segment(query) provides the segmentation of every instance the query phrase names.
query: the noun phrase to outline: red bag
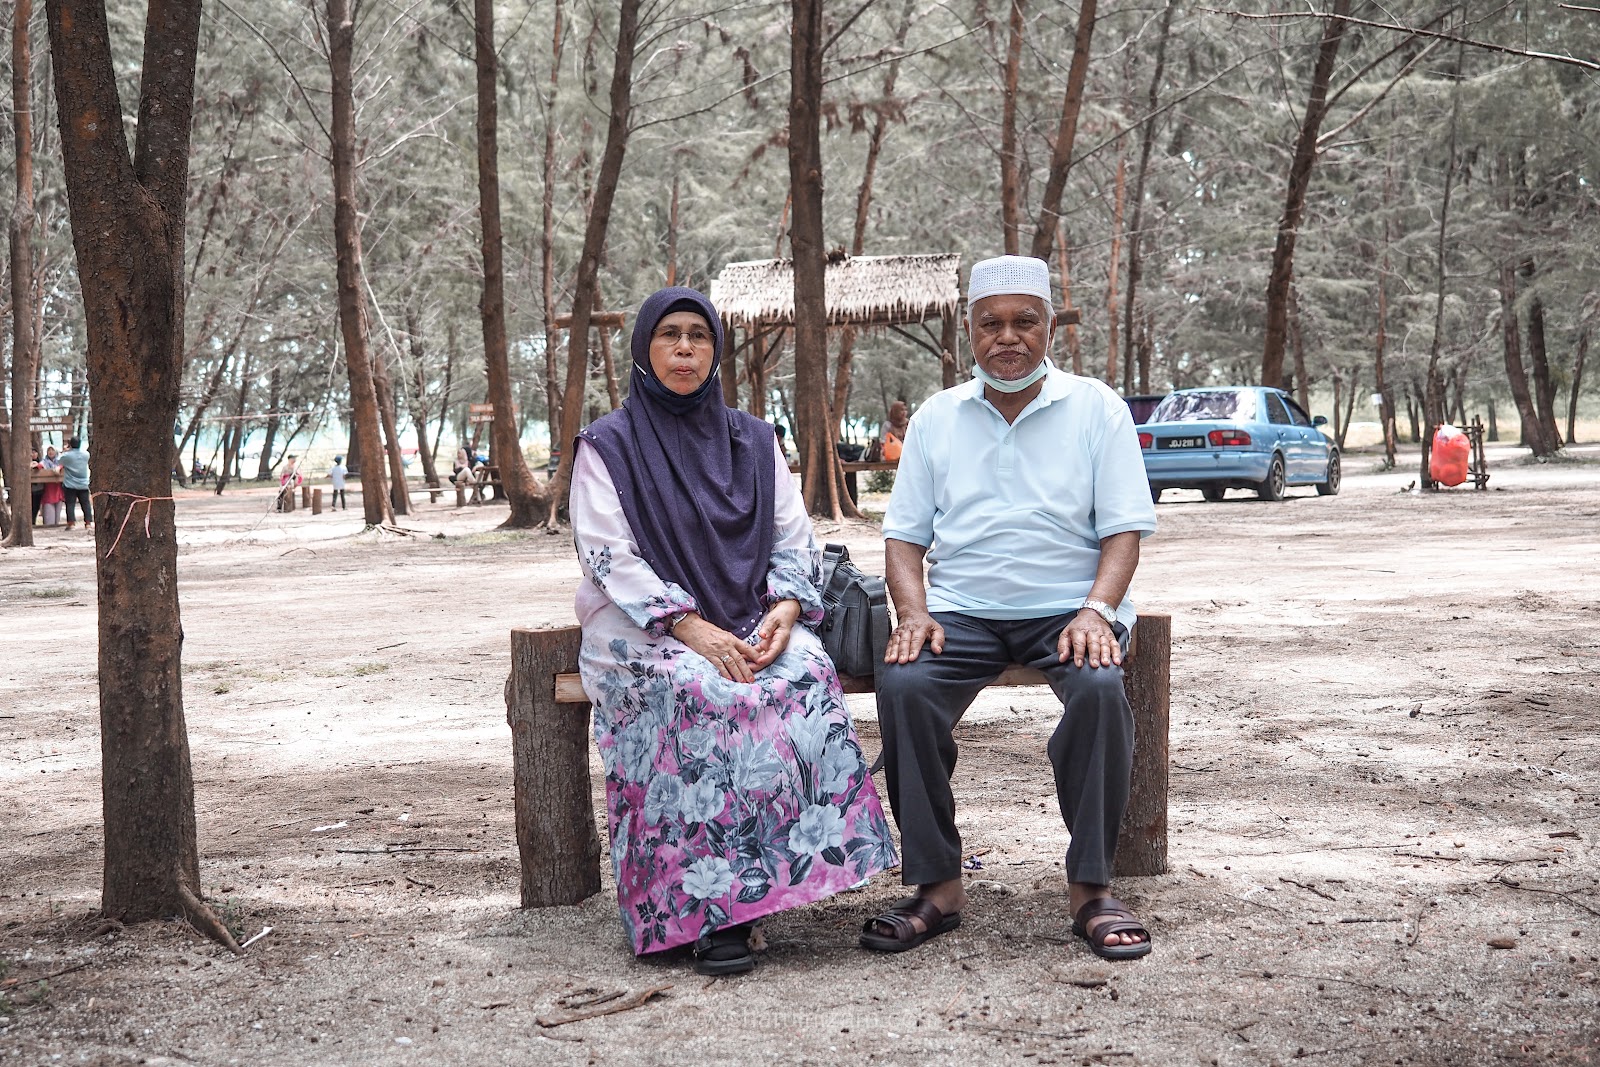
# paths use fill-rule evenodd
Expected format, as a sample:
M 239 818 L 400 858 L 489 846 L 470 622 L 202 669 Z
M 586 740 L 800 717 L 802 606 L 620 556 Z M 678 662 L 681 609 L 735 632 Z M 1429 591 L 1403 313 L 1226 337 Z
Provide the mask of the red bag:
M 1470 459 L 1470 441 L 1466 434 L 1452 425 L 1444 424 L 1439 427 L 1433 438 L 1429 461 L 1429 472 L 1434 481 L 1447 486 L 1458 486 L 1467 479 Z

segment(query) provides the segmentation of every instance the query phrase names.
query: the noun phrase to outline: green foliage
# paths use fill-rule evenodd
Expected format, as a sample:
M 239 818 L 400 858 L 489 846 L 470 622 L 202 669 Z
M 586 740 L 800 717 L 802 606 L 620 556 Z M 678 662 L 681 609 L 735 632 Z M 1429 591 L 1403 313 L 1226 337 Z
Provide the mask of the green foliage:
M 1439 275 L 1435 258 L 1452 100 L 1460 98 L 1456 181 L 1446 234 L 1444 371 L 1474 399 L 1503 391 L 1498 264 L 1533 262 L 1519 278 L 1516 312 L 1543 302 L 1558 381 L 1595 310 L 1600 124 L 1592 72 L 1440 43 L 1409 68 L 1424 42 L 1354 27 L 1346 40 L 1294 260 L 1299 324 L 1309 383 L 1325 389 L 1336 373 L 1370 388 L 1380 283 L 1387 293 L 1390 384 L 1409 389 L 1430 350 Z M 257 430 L 268 411 L 286 412 L 277 439 L 339 429 L 349 405 L 336 314 L 325 58 L 317 5 L 272 0 L 210 9 L 202 32 L 190 173 L 185 424 L 204 400 L 208 418 L 242 415 Z M 1183 3 L 1172 25 L 1143 206 L 1137 328 L 1151 355 L 1152 378 L 1138 392 L 1258 377 L 1266 276 L 1321 22 L 1305 17 L 1243 21 Z M 363 5 L 357 30 L 358 190 L 374 352 L 389 360 L 405 423 L 421 416 L 444 455 L 468 432 L 466 405 L 484 400 L 471 9 L 447 0 L 401 6 Z M 603 306 L 629 310 L 664 281 L 674 239 L 678 281 L 704 288 L 727 262 L 785 254 L 788 5 L 768 0 L 714 8 L 671 0 L 650 7 L 637 60 L 630 140 L 600 275 Z M 849 246 L 873 128 L 885 120 L 866 227 L 866 253 L 958 251 L 966 263 L 1002 251 L 998 163 L 1006 5 L 890 0 L 836 25 L 823 104 L 827 243 Z M 547 317 L 567 311 L 606 125 L 615 6 L 564 3 L 560 66 L 553 64 L 553 3 L 511 0 L 496 10 L 500 49 L 499 152 L 512 378 L 529 443 L 541 448 L 546 358 Z M 1134 182 L 1160 8 L 1103 4 L 1063 213 L 1085 373 L 1105 373 L 1117 173 Z M 64 404 L 84 350 L 54 115 L 34 124 L 46 396 Z M 1017 106 L 1026 251 L 1059 119 L 1077 12 L 1067 5 L 1030 4 Z M 918 401 L 940 386 L 938 361 L 894 333 L 870 332 L 858 338 L 847 420 L 869 434 L 893 397 Z M 1472 38 L 1573 55 L 1600 55 L 1600 20 L 1553 5 L 1510 5 L 1472 24 Z M 141 5 L 114 5 L 113 33 L 131 125 L 142 36 Z M 553 302 L 545 308 L 540 254 L 546 131 L 553 133 Z M 793 361 L 786 356 L 769 375 L 768 413 L 789 422 Z M 204 422 L 196 458 L 205 463 L 225 422 Z M 591 412 L 606 409 L 606 387 L 596 374 L 587 395 Z M 1421 21 L 1433 12 L 1403 3 L 1384 18 Z M 36 54 L 35 91 L 48 106 L 46 67 Z M 612 347 L 625 388 L 628 358 L 625 336 Z

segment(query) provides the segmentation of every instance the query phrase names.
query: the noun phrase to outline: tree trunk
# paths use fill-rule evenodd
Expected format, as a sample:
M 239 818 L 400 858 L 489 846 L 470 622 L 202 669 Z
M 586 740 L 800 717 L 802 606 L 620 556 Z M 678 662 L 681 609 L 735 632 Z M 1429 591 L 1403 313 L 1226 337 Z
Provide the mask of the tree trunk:
M 1341 452 L 1343 451 L 1357 397 L 1360 377 L 1360 367 L 1356 366 L 1351 368 L 1349 382 L 1349 389 L 1341 419 L 1338 409 L 1337 390 L 1335 401 L 1336 443 Z
M 541 485 L 534 478 L 523 455 L 509 369 L 504 302 L 503 249 L 498 168 L 498 143 L 497 58 L 493 18 L 493 0 L 474 0 L 479 200 L 481 224 L 481 251 L 484 277 L 480 303 L 490 404 L 495 405 L 492 429 L 495 464 L 511 511 L 503 528 L 530 528 L 546 520 L 549 503 Z
M 1062 329 L 1073 375 L 1082 375 L 1084 370 L 1079 333 L 1071 289 L 1071 274 L 1070 251 L 1065 223 L 1063 219 L 1058 222 L 1057 247 L 1059 249 L 1061 288 L 1063 307 L 1069 319 Z
M 436 442 L 442 441 L 448 422 L 448 418 L 453 406 L 453 372 L 458 360 L 458 348 L 455 322 L 451 320 L 447 323 L 446 334 L 446 360 L 444 369 L 443 384 L 440 394 L 439 415 L 434 437 Z
M 170 485 L 171 446 L 182 381 L 184 229 L 195 62 L 201 13 L 197 0 L 154 3 L 147 12 L 135 151 L 129 157 L 105 10 L 96 0 L 49 0 L 47 7 L 70 220 L 84 304 L 91 403 L 96 431 L 91 479 L 95 512 L 104 838 L 103 913 L 128 923 L 182 913 L 201 931 L 236 950 L 233 939 L 200 898 L 193 783 L 183 709 L 175 511 Z
M 71 430 L 67 436 L 78 436 L 86 439 L 85 426 L 85 418 L 87 410 L 88 388 L 85 367 L 81 364 L 75 364 L 72 369 L 70 379 L 68 420 Z
M 1124 327 L 1124 335 L 1132 339 L 1138 302 L 1138 288 L 1142 272 L 1142 214 L 1145 187 L 1153 146 L 1153 138 L 1160 87 L 1164 74 L 1165 57 L 1176 0 L 1167 0 L 1163 13 L 1156 51 L 1155 65 L 1146 102 L 1146 118 L 1142 124 L 1139 162 L 1135 174 L 1131 223 L 1129 227 L 1128 274 Z M 1139 391 L 1149 392 L 1149 344 L 1140 344 Z M 1126 392 L 1132 393 L 1131 378 Z
M 349 450 L 366 464 L 361 471 L 364 518 L 368 527 L 391 523 L 394 518 L 381 457 L 385 454 L 379 428 L 379 409 L 374 372 L 368 346 L 368 323 L 363 279 L 362 244 L 355 195 L 355 136 L 352 62 L 355 31 L 351 0 L 327 0 L 331 96 L 331 148 L 335 206 L 334 220 L 339 318 L 350 384 L 352 430 L 360 446 Z
M 631 108 L 632 72 L 638 36 L 639 0 L 620 0 L 616 50 L 610 94 L 610 112 L 605 146 L 587 222 L 576 282 L 569 338 L 566 381 L 561 404 L 561 458 L 549 494 L 549 521 L 553 523 L 565 508 L 572 476 L 573 449 L 569 446 L 579 432 L 588 364 L 586 344 L 590 329 L 600 263 L 629 133 L 628 125 Z
M 1291 342 L 1294 355 L 1294 382 L 1296 398 L 1303 409 L 1310 412 L 1308 371 L 1306 365 L 1304 341 L 1299 311 L 1297 289 L 1291 282 L 1290 293 L 1289 324 Z
M 1555 414 L 1555 392 L 1546 351 L 1545 315 L 1541 298 L 1536 291 L 1529 300 L 1527 329 L 1528 337 L 1528 353 L 1534 380 L 1534 396 L 1542 434 L 1553 452 L 1560 447 L 1562 437 Z M 1530 279 L 1534 277 L 1534 266 L 1531 257 L 1524 266 Z
M 275 364 L 269 374 L 269 399 L 265 439 L 259 459 L 256 479 L 262 481 L 271 480 L 273 467 L 272 453 L 281 419 L 278 413 L 281 397 L 281 368 Z
M 1114 389 L 1119 388 L 1119 322 L 1118 309 L 1119 285 L 1118 281 L 1125 200 L 1126 157 L 1121 154 L 1120 141 L 1115 183 L 1110 246 L 1108 259 L 1107 304 L 1107 383 Z
M 1016 103 L 1024 24 L 1023 8 L 1024 0 L 1011 0 L 1007 51 L 1004 72 L 1000 159 L 1000 174 L 1003 244 L 1006 255 L 1020 254 L 1020 216 L 1016 121 Z
M 850 254 L 857 257 L 863 254 L 876 168 L 888 126 L 888 110 L 893 97 L 899 65 L 899 51 L 904 47 L 913 15 L 915 0 L 907 0 L 897 27 L 894 42 L 895 58 L 888 63 L 883 86 L 883 103 L 877 111 L 869 140 L 862 181 L 858 193 Z M 846 414 L 846 399 L 850 392 L 856 330 L 846 326 L 841 332 L 840 346 L 834 378 L 832 411 L 837 432 L 841 437 Z M 674 204 L 674 220 L 676 216 L 676 198 Z M 1013 78 L 1012 91 L 1014 96 L 1015 83 Z M 1020 0 L 1017 9 L 1020 13 Z
M 795 438 L 800 457 L 803 495 L 808 514 L 837 520 L 858 515 L 845 490 L 843 473 L 835 446 L 836 421 L 829 410 L 825 278 L 826 261 L 823 210 L 823 179 L 820 144 L 820 104 L 822 100 L 823 0 L 792 0 L 791 75 L 788 154 L 792 216 L 790 235 L 794 269 Z
M 1576 444 L 1575 425 L 1586 354 L 1590 338 L 1590 330 L 1588 324 L 1584 324 L 1579 330 L 1572 371 L 1567 417 L 1566 444 L 1571 445 Z
M 430 413 L 426 395 L 425 350 L 415 309 L 407 304 L 405 311 L 407 340 L 414 369 L 409 399 L 409 407 L 417 438 L 419 459 L 423 468 L 425 483 L 430 487 L 439 487 L 440 483 L 435 456 L 436 442 L 430 442 L 428 425 Z
M 1530 448 L 1535 456 L 1547 456 L 1553 449 L 1547 447 L 1522 360 L 1519 324 L 1515 306 L 1516 294 L 1516 273 L 1510 261 L 1502 263 L 1499 273 L 1504 361 L 1509 386 L 1521 420 L 1521 444 Z
M 1396 440 L 1395 411 L 1392 393 L 1385 379 L 1385 362 L 1387 334 L 1388 303 L 1386 282 L 1390 267 L 1389 258 L 1389 221 L 1385 219 L 1385 245 L 1377 282 L 1377 320 L 1374 355 L 1375 388 L 1380 397 L 1379 413 L 1385 448 L 1385 469 L 1393 469 L 1396 464 Z
M 12 65 L 13 128 L 16 186 L 8 233 L 12 331 L 11 428 L 5 475 L 11 490 L 11 521 L 5 544 L 16 546 L 33 545 L 31 506 L 31 429 L 38 348 L 34 334 L 32 237 L 34 214 L 32 140 L 30 26 L 33 0 L 15 0 L 11 58 Z
M 557 374 L 557 350 L 561 333 L 555 325 L 554 268 L 555 223 L 554 192 L 556 163 L 555 154 L 556 121 L 554 111 L 557 102 L 563 45 L 563 0 L 554 0 L 552 59 L 549 90 L 545 105 L 545 134 L 542 173 L 541 214 L 542 225 L 540 243 L 542 300 L 544 319 L 545 348 L 544 377 L 547 423 L 550 433 L 552 452 L 561 450 L 559 428 L 562 424 L 560 389 Z
M 221 495 L 229 481 L 236 477 L 244 432 L 245 422 L 244 416 L 251 379 L 252 358 L 248 349 L 240 370 L 240 378 L 234 415 L 224 427 L 222 444 L 223 460 L 217 474 L 215 494 Z
M 1049 170 L 1030 252 L 1033 257 L 1047 260 L 1056 237 L 1062 198 L 1072 162 L 1072 155 L 1089 63 L 1093 30 L 1096 19 L 1097 0 L 1081 0 L 1072 58 L 1070 64 L 1061 117 L 1052 151 Z
M 1325 117 L 1327 92 L 1345 30 L 1351 0 L 1334 0 L 1332 17 L 1327 19 L 1313 74 L 1309 97 L 1290 167 L 1284 210 L 1279 222 L 1266 295 L 1265 336 L 1261 378 L 1262 386 L 1282 386 L 1290 288 L 1293 278 L 1293 259 L 1298 229 L 1302 218 L 1311 175 L 1317 155 L 1317 141 L 1321 123 Z
M 595 330 L 601 365 L 605 380 L 610 410 L 614 411 L 622 406 L 617 373 L 612 348 L 609 327 L 601 326 Z M 604 309 L 603 297 L 597 286 L 594 305 L 597 312 Z
M 678 241 L 680 196 L 679 198 L 680 176 L 675 166 L 670 198 L 668 219 L 666 284 L 669 288 L 678 284 Z
M 394 515 L 403 515 L 409 513 L 409 501 L 403 457 L 397 426 L 397 402 L 388 365 L 388 355 L 379 352 L 371 357 L 376 404 L 381 428 L 384 452 L 388 462 L 390 501 Z

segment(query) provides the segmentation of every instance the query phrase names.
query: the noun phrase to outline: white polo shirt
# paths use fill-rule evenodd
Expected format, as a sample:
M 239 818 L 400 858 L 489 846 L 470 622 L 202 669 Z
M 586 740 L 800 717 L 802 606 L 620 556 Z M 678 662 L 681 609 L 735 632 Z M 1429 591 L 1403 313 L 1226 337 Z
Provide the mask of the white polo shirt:
M 1100 560 L 1100 539 L 1126 531 L 1155 532 L 1155 512 L 1134 424 L 1125 402 L 1104 383 L 1051 368 L 1038 395 L 1011 424 L 983 397 L 983 384 L 976 379 L 934 395 L 912 417 L 884 524 L 884 536 L 928 547 L 928 609 L 995 619 L 1037 618 L 1076 610 L 1090 592 Z M 1131 629 L 1136 615 L 1130 596 L 1118 608 L 1118 620 Z

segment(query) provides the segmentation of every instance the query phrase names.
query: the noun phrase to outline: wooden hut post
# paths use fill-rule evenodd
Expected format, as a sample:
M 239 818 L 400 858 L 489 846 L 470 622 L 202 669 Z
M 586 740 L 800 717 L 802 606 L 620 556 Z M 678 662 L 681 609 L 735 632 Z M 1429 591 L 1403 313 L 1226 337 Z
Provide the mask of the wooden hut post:
M 556 703 L 554 676 L 577 671 L 582 630 L 571 627 L 554 630 L 513 630 L 511 636 L 512 666 L 504 691 L 513 742 L 515 819 L 521 871 L 521 903 L 525 908 L 575 904 L 600 891 L 600 849 L 592 801 L 589 770 L 589 717 L 586 706 Z
M 729 356 L 736 348 L 733 340 L 735 327 L 725 316 L 723 320 L 724 342 L 723 350 L 724 358 L 719 369 L 724 402 L 729 409 L 738 409 L 738 385 L 739 371 L 737 359 Z
M 947 311 L 941 315 L 941 363 L 942 387 L 946 389 L 954 387 L 958 383 L 959 367 L 957 353 L 959 338 L 959 329 L 957 315 L 954 311 Z
M 1137 643 L 1124 664 L 1125 688 L 1135 719 L 1135 747 L 1130 798 L 1125 811 L 1113 867 L 1118 876 L 1150 876 L 1167 872 L 1168 825 L 1167 821 L 1169 701 L 1171 635 L 1171 616 L 1163 614 L 1140 615 L 1134 631 Z

